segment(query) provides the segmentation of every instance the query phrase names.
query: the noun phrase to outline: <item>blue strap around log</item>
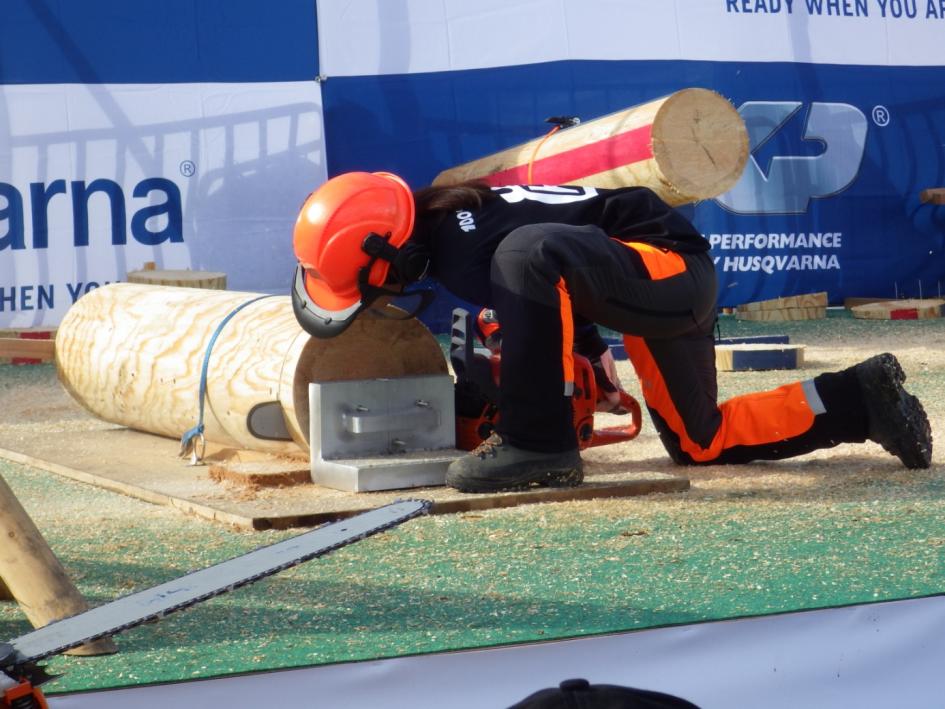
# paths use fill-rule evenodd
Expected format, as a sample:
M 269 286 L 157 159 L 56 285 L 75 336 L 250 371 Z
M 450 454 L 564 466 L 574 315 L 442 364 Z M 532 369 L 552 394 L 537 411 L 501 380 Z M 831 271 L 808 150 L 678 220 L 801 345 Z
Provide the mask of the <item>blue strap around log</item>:
M 204 430 L 204 418 L 205 396 L 210 356 L 214 345 L 222 330 L 235 315 L 248 306 L 258 301 L 272 296 L 267 294 L 253 298 L 243 303 L 228 313 L 215 329 L 207 345 L 203 360 L 199 386 L 199 402 L 198 423 L 182 435 L 179 457 L 184 457 L 190 454 L 192 466 L 198 464 L 202 458 L 203 449 L 198 456 L 197 449 L 198 441 L 205 443 L 203 438 Z

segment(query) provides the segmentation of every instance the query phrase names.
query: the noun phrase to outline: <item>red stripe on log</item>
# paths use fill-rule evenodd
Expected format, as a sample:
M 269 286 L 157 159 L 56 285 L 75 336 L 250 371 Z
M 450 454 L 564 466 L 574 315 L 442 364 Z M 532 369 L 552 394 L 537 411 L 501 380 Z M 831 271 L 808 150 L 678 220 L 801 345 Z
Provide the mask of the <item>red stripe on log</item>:
M 918 320 L 918 309 L 901 309 L 899 310 L 894 310 L 890 311 L 890 320 Z
M 595 174 L 652 158 L 652 125 L 645 125 L 601 140 L 534 161 L 532 171 L 534 182 L 541 184 L 563 184 Z M 511 184 L 525 184 L 528 180 L 528 163 L 494 173 L 483 178 L 490 185 L 499 186 Z

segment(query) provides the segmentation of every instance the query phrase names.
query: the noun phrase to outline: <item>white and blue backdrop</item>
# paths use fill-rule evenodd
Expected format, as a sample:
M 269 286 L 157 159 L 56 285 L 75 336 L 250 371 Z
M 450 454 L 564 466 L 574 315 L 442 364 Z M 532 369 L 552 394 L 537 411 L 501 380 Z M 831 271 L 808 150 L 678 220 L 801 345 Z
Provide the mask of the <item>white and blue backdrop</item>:
M 753 155 L 739 184 L 720 198 L 683 208 L 712 242 L 723 305 L 826 289 L 835 303 L 848 296 L 932 296 L 945 286 L 945 208 L 919 203 L 920 190 L 945 185 L 945 0 L 254 0 L 5 0 L 0 17 L 0 328 L 54 325 L 80 294 L 153 260 L 161 267 L 226 271 L 231 289 L 286 292 L 292 269 L 291 228 L 300 201 L 327 176 L 354 169 L 395 171 L 419 187 L 447 167 L 541 136 L 551 115 L 577 115 L 586 120 L 694 85 L 714 89 L 735 103 L 749 127 Z M 451 304 L 445 299 L 427 320 L 441 328 Z

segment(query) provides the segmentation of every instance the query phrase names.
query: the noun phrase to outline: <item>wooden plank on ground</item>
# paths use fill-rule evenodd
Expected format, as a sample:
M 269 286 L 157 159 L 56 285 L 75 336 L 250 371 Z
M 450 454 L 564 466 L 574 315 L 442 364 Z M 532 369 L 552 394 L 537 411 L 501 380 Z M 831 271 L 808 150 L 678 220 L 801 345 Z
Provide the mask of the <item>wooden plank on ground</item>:
M 309 526 L 348 516 L 407 496 L 431 499 L 434 514 L 547 502 L 635 496 L 656 493 L 680 492 L 689 489 L 689 479 L 672 474 L 640 471 L 629 460 L 627 473 L 594 472 L 593 466 L 586 466 L 584 485 L 574 488 L 540 488 L 522 492 L 470 495 L 445 487 L 436 487 L 366 493 L 351 493 L 325 488 L 310 483 L 271 487 L 226 484 L 212 478 L 210 465 L 193 467 L 177 457 L 179 441 L 102 423 L 96 430 L 70 430 L 55 434 L 18 431 L 15 437 L 0 436 L 0 457 L 154 503 L 173 507 L 196 516 L 245 529 L 265 529 Z M 226 450 L 208 445 L 209 460 Z M 273 467 L 286 466 L 284 458 L 272 455 Z M 255 454 L 258 463 L 265 454 Z
M 851 311 L 855 318 L 885 320 L 910 320 L 940 318 L 945 314 L 945 300 L 939 299 L 904 299 L 863 305 L 852 307 Z

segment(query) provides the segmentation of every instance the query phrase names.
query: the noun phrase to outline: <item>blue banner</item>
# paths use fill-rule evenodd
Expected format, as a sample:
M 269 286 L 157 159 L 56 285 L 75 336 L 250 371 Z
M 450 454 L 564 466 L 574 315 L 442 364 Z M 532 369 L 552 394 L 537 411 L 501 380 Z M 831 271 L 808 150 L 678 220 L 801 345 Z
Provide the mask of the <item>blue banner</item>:
M 318 74 L 316 16 L 313 0 L 198 0 L 161 0 L 157 3 L 134 0 L 4 0 L 0 14 L 0 84 L 93 84 L 199 82 L 247 82 L 311 80 Z
M 840 66 L 772 62 L 764 63 L 685 61 L 568 61 L 476 70 L 331 78 L 323 87 L 330 175 L 357 169 L 384 169 L 402 174 L 415 188 L 429 183 L 441 170 L 541 136 L 549 128 L 543 119 L 553 115 L 576 115 L 587 120 L 694 86 L 712 88 L 730 99 L 747 122 L 752 154 L 739 184 L 724 196 L 683 209 L 712 243 L 720 281 L 719 304 L 724 305 L 825 290 L 834 304 L 852 296 L 927 297 L 941 293 L 945 274 L 945 209 L 919 203 L 920 190 L 945 184 L 941 147 L 945 142 L 945 103 L 940 92 L 945 70 L 939 67 Z M 439 329 L 446 307 L 430 319 Z

